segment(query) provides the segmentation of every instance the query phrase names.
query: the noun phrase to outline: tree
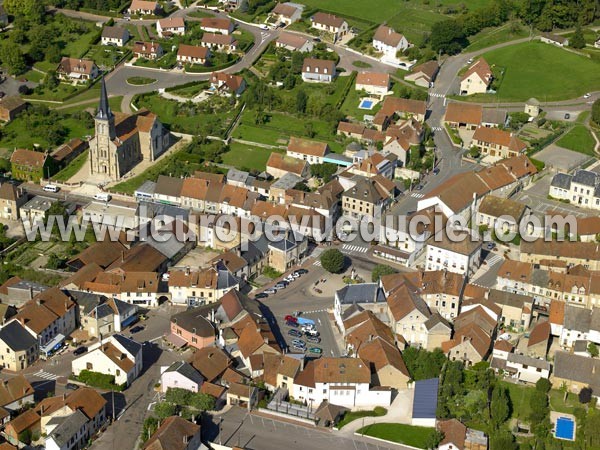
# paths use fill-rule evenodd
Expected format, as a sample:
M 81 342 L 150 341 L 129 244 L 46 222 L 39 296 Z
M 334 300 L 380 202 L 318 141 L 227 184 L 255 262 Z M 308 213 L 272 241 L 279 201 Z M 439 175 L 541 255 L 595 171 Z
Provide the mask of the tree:
M 578 397 L 580 403 L 585 404 L 589 403 L 591 401 L 593 392 L 591 388 L 590 387 L 586 387 L 580 390 Z
M 578 24 L 573 35 L 570 39 L 569 41 L 569 45 L 573 48 L 579 49 L 584 48 L 586 44 L 583 32 L 581 27 L 582 26 Z
M 332 177 L 337 171 L 337 165 L 330 163 L 324 163 L 322 164 L 314 164 L 310 165 L 310 170 L 311 176 L 316 177 L 322 179 L 326 183 L 330 181 Z
M 304 114 L 306 111 L 308 99 L 308 97 L 306 93 L 303 89 L 300 89 L 297 94 L 296 97 L 296 111 L 301 114 Z
M 599 355 L 599 351 L 598 347 L 595 343 L 591 342 L 590 342 L 587 348 L 588 353 L 594 358 L 598 357 Z
M 378 264 L 373 268 L 371 276 L 372 282 L 378 282 L 382 276 L 397 273 L 397 271 L 393 268 L 387 265 L 383 264 Z
M 49 70 L 44 78 L 44 84 L 48 89 L 53 90 L 58 87 L 59 83 L 59 80 L 56 71 L 52 70 Z
M 449 19 L 434 23 L 431 29 L 430 40 L 431 48 L 435 51 L 450 54 L 458 53 L 465 45 L 465 34 L 462 26 L 459 21 L 453 19 Z
M 171 416 L 175 415 L 177 409 L 177 405 L 167 402 L 160 402 L 155 405 L 154 411 L 158 418 L 161 420 Z
M 329 249 L 321 254 L 320 259 L 321 264 L 324 269 L 329 272 L 334 274 L 341 273 L 344 267 L 345 257 L 339 250 L 335 249 Z
M 18 75 L 26 71 L 26 65 L 25 58 L 19 46 L 13 44 L 8 41 L 4 41 L 3 45 L 0 48 L 0 59 L 2 63 L 8 70 L 9 74 L 14 75 Z
M 144 420 L 142 434 L 141 438 L 143 442 L 147 441 L 154 433 L 157 430 L 158 426 L 158 419 L 154 417 L 150 416 Z
M 492 425 L 497 429 L 508 419 L 510 413 L 509 402 L 509 397 L 506 388 L 499 385 L 496 385 L 492 392 L 492 395 L 490 405 L 490 413 Z
M 439 443 L 444 439 L 444 433 L 438 430 L 432 430 L 427 436 L 425 442 L 425 448 L 429 450 L 433 450 L 438 448 Z
M 202 393 L 197 393 L 191 396 L 190 402 L 190 406 L 199 410 L 204 411 L 209 411 L 215 409 L 216 401 L 214 397 L 208 394 Z
M 536 383 L 536 390 L 540 392 L 542 392 L 546 394 L 550 391 L 551 387 L 551 385 L 550 381 L 546 378 L 540 378 Z
M 9 159 L 5 158 L 0 158 L 0 173 L 5 173 L 11 171 L 11 164 Z
M 517 450 L 517 445 L 515 441 L 514 437 L 511 433 L 506 430 L 502 430 L 491 434 L 490 439 L 490 450 Z
M 595 100 L 592 106 L 591 120 L 598 125 L 600 125 L 600 99 L 596 99 L 598 100 Z

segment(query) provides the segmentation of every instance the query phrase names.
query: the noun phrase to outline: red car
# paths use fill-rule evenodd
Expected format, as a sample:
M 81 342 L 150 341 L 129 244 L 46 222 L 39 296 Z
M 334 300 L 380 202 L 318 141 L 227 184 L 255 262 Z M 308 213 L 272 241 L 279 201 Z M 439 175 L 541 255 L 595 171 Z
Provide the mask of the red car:
M 286 315 L 284 319 L 286 322 L 290 322 L 297 323 L 297 318 L 291 315 Z

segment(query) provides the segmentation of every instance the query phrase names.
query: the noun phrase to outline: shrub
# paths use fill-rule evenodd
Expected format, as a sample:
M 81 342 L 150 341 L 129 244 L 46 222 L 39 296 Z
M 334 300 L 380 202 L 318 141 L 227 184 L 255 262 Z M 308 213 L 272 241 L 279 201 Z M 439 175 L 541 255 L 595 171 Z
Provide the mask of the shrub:
M 383 264 L 377 264 L 372 271 L 372 282 L 377 282 L 382 276 L 386 275 L 390 275 L 396 273 L 397 271 L 393 268 L 387 265 Z
M 96 387 L 102 389 L 120 391 L 124 390 L 125 385 L 115 385 L 115 377 L 112 375 L 105 374 L 88 370 L 82 370 L 77 378 L 82 382 L 89 386 Z

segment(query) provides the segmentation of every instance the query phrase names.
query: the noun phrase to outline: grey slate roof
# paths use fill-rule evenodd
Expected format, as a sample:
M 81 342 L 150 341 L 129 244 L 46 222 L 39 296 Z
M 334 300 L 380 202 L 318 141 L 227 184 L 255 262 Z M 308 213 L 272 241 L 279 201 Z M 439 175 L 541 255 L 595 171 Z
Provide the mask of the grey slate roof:
M 600 308 L 594 308 L 592 309 L 590 325 L 590 330 L 599 331 L 600 331 Z
M 142 350 L 142 345 L 139 343 L 120 334 L 116 334 L 112 336 L 118 343 L 124 347 L 126 351 L 130 353 L 131 355 L 135 356 Z
M 91 311 L 97 306 L 101 304 L 106 300 L 105 296 L 87 292 L 74 290 L 67 290 L 68 295 L 72 297 L 83 311 L 86 315 Z
M 600 393 L 600 359 L 577 355 L 562 351 L 557 351 L 554 358 L 554 376 L 560 378 L 590 385 L 596 396 Z
M 506 291 L 492 289 L 489 293 L 488 299 L 499 305 L 504 305 L 517 308 L 522 308 L 526 303 L 530 303 L 533 301 L 532 297 L 524 295 L 513 293 Z
M 431 330 L 432 329 L 439 324 L 443 324 L 442 325 L 450 330 L 452 329 L 452 327 L 449 322 L 438 313 L 435 313 L 430 316 L 428 320 L 424 323 L 424 325 L 427 330 Z
M 586 352 L 588 347 L 588 341 L 586 340 L 576 340 L 573 346 L 573 351 L 576 353 Z
M 549 362 L 541 359 L 531 357 L 526 355 L 513 353 L 509 353 L 508 356 L 507 361 L 523 365 L 531 366 L 537 368 L 544 370 L 548 370 L 549 372 L 551 366 Z
M 188 379 L 200 385 L 204 380 L 201 374 L 188 363 L 183 361 L 179 361 L 172 364 L 165 372 L 177 372 L 179 373 Z
M 156 187 L 156 183 L 152 181 L 148 180 L 147 179 L 137 190 L 136 188 L 135 194 L 142 193 L 142 194 L 153 195 L 155 191 Z
M 303 178 L 290 172 L 285 174 L 271 185 L 271 188 L 276 188 L 285 190 L 293 188 L 297 184 L 303 180 Z
M 551 185 L 552 186 L 568 190 L 570 187 L 571 182 L 573 177 L 570 175 L 563 173 L 558 173 L 552 178 Z
M 412 418 L 435 419 L 436 415 L 438 399 L 439 379 L 437 378 L 433 378 L 431 379 L 415 381 L 415 388 L 413 405 Z
M 88 421 L 88 419 L 82 411 L 78 409 L 73 413 L 66 417 L 62 421 L 52 432 L 49 437 L 53 438 L 53 439 L 60 448 L 67 448 L 69 442 Z
M 0 339 L 10 348 L 14 351 L 21 351 L 29 349 L 37 343 L 37 341 L 18 321 L 14 320 L 3 326 L 0 330 Z
M 126 29 L 121 27 L 115 26 L 105 26 L 102 31 L 102 37 L 125 40 L 127 35 L 126 36 L 127 31 Z
M 228 181 L 233 181 L 242 183 L 246 183 L 247 180 L 249 176 L 249 173 L 247 172 L 232 168 L 227 171 L 226 177 Z
M 578 170 L 575 174 L 572 181 L 581 184 L 592 187 L 596 187 L 598 179 L 598 175 L 594 172 L 589 171 L 585 170 Z
M 111 309 L 109 305 L 105 304 L 100 304 L 96 309 L 96 319 L 100 319 L 106 317 L 108 317 L 114 314 L 113 310 Z
M 584 333 L 589 332 L 590 328 L 591 320 L 591 311 L 585 308 L 573 306 L 574 305 L 565 305 L 564 324 L 564 329 L 579 331 Z
M 337 295 L 341 304 L 366 303 L 377 303 L 386 301 L 383 291 L 379 287 L 378 283 L 360 283 L 362 284 L 348 285 L 336 292 Z
M 221 290 L 222 289 L 226 289 L 235 286 L 240 282 L 232 273 L 225 269 L 223 270 L 218 270 L 217 283 L 217 289 Z
M 544 270 L 538 269 L 534 269 L 532 273 L 531 284 L 540 287 L 546 287 L 548 286 L 549 278 L 549 272 Z

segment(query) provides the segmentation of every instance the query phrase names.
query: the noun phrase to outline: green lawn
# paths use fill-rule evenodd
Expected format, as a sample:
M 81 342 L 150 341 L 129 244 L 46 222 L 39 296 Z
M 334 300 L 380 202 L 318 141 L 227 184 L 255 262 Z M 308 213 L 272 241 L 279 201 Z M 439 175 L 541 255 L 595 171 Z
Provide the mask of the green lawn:
M 495 73 L 504 70 L 504 75 L 500 82 L 497 95 L 471 96 L 486 99 L 490 101 L 523 101 L 533 97 L 546 101 L 576 98 L 588 91 L 597 90 L 599 85 L 598 80 L 598 74 L 600 70 L 600 62 L 568 52 L 555 46 L 544 44 L 540 42 L 527 42 L 494 50 L 483 55 L 492 66 Z
M 230 150 L 226 153 L 222 155 L 223 163 L 238 168 L 254 169 L 258 171 L 264 171 L 271 152 L 276 152 L 283 153 L 283 151 L 250 146 L 234 142 L 230 144 Z
M 513 31 L 510 23 L 509 23 L 499 27 L 486 28 L 469 38 L 470 45 L 464 51 L 469 52 L 479 50 L 498 44 L 522 38 L 528 36 L 528 30 L 521 25 L 518 30 Z
M 362 121 L 364 115 L 374 115 L 382 106 L 383 102 L 378 103 L 370 110 L 362 109 L 358 108 L 360 101 L 360 97 L 368 96 L 365 92 L 361 91 L 357 91 L 353 86 L 349 91 L 342 105 L 341 110 L 346 116 L 352 117 L 357 120 Z
M 113 46 L 93 45 L 85 55 L 85 58 L 93 60 L 99 67 L 113 67 L 126 55 L 130 54 L 129 50 Z
M 86 149 L 82 154 L 78 156 L 68 165 L 51 178 L 55 180 L 62 181 L 67 181 L 78 172 L 84 165 L 88 157 L 88 152 Z
M 423 427 L 394 423 L 378 423 L 361 428 L 357 432 L 365 435 L 419 448 L 426 448 L 429 435 L 435 432 L 434 428 Z
M 16 148 L 25 148 L 30 149 L 37 145 L 43 148 L 47 148 L 51 147 L 46 137 L 42 134 L 43 130 L 38 134 L 27 128 L 27 125 L 24 120 L 19 117 L 4 126 L 2 136 L 0 140 L 0 147 L 13 149 Z M 62 141 L 66 142 L 73 138 L 82 138 L 94 131 L 82 125 L 81 121 L 69 117 L 61 120 L 61 124 L 68 129 L 67 137 Z
M 189 98 L 193 98 L 201 92 L 209 87 L 210 83 L 207 81 L 199 81 L 190 83 L 174 88 L 168 88 L 167 91 L 171 94 L 183 97 Z
M 557 141 L 557 145 L 561 147 L 591 156 L 597 156 L 594 151 L 595 141 L 590 132 L 584 125 L 575 125 L 571 130 Z
M 499 383 L 508 389 L 511 402 L 511 417 L 520 419 L 525 421 L 529 420 L 531 410 L 530 405 L 530 398 L 535 388 L 530 386 L 521 385 L 505 382 L 501 382 Z
M 70 96 L 78 93 L 79 92 L 86 92 L 86 87 L 82 85 L 80 86 L 74 86 L 70 84 L 66 83 L 60 83 L 56 89 L 52 90 L 44 89 L 40 92 L 34 92 L 30 95 L 24 96 L 25 99 L 29 98 L 42 100 L 63 102 L 63 101 Z
M 383 416 L 387 413 L 387 409 L 381 407 L 377 407 L 373 410 L 357 411 L 351 411 L 346 413 L 337 425 L 338 429 L 342 428 L 349 423 L 355 420 L 365 417 L 379 417 Z
M 153 78 L 143 77 L 139 77 L 135 76 L 137 77 L 131 77 L 126 80 L 127 83 L 135 86 L 151 84 L 157 81 Z
M 58 109 L 63 113 L 72 114 L 83 110 L 90 109 L 96 110 L 99 97 L 95 98 L 89 100 L 91 101 L 81 104 L 66 107 Z M 121 112 L 121 103 L 124 96 L 117 96 L 113 97 L 109 97 L 109 103 L 110 107 L 113 112 Z M 67 105 L 74 102 L 70 102 L 64 104 Z
M 554 389 L 549 392 L 549 402 L 551 410 L 563 413 L 572 414 L 574 409 L 583 406 L 579 403 L 577 394 L 570 393 L 568 394 L 566 402 L 564 400 L 564 392 Z

